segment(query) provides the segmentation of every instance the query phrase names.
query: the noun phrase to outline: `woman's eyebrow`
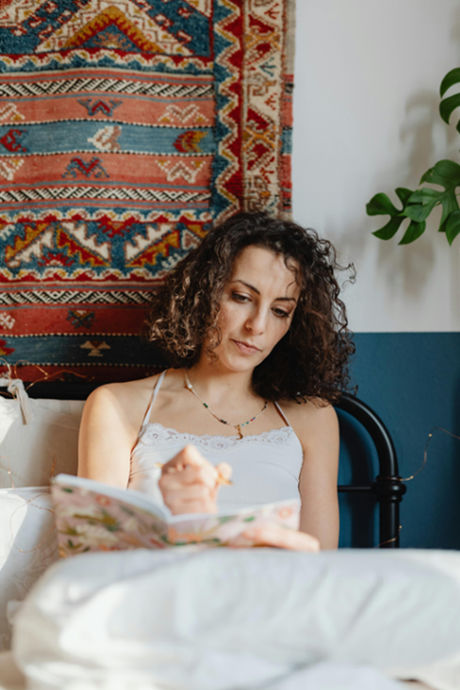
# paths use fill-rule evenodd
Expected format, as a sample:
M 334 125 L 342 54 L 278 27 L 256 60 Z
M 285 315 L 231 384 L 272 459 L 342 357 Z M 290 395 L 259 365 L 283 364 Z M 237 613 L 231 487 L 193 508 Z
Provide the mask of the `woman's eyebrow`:
M 260 291 L 254 286 L 241 279 L 235 279 L 231 282 L 237 282 L 241 283 L 254 292 L 259 295 L 260 295 Z M 275 301 L 291 301 L 295 303 L 297 303 L 297 301 L 294 297 L 279 297 L 275 298 Z

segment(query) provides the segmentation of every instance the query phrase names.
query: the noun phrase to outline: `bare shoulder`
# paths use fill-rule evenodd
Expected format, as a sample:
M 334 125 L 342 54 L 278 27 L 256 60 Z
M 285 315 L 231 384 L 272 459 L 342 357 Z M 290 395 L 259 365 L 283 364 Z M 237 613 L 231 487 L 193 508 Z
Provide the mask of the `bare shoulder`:
M 130 398 L 137 395 L 143 391 L 151 391 L 157 378 L 157 375 L 150 377 L 128 381 L 120 382 L 116 382 L 104 384 L 94 389 L 88 397 L 88 400 L 102 400 L 106 401 L 119 399 L 122 398 Z
M 298 403 L 294 401 L 281 401 L 280 405 L 293 427 L 308 427 L 310 431 L 317 429 L 322 430 L 328 430 L 332 431 L 338 427 L 338 421 L 337 414 L 334 407 L 328 401 L 317 398 Z
M 110 383 L 102 385 L 91 392 L 86 401 L 85 406 L 85 410 L 87 414 L 97 415 L 100 412 L 112 418 L 119 418 L 130 424 L 137 424 L 138 420 L 144 415 L 158 375 L 149 377 L 131 381 Z
M 294 401 L 286 401 L 280 405 L 300 441 L 304 451 L 304 457 L 314 455 L 318 451 L 322 455 L 325 448 L 333 449 L 335 455 L 339 445 L 339 429 L 337 413 L 332 405 L 324 400 L 314 399 L 299 404 Z

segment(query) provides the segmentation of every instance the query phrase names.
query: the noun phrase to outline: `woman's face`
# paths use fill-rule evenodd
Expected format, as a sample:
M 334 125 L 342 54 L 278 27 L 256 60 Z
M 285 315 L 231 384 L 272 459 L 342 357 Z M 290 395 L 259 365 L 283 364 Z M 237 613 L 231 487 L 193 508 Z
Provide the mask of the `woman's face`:
M 221 366 L 230 371 L 243 371 L 252 370 L 264 360 L 289 329 L 300 293 L 300 288 L 296 282 L 294 270 L 290 270 L 286 265 L 284 256 L 259 246 L 248 246 L 238 254 L 234 262 L 231 275 L 223 290 L 217 324 L 221 334 L 221 342 L 214 351 Z M 289 264 L 292 269 L 296 268 L 295 261 Z

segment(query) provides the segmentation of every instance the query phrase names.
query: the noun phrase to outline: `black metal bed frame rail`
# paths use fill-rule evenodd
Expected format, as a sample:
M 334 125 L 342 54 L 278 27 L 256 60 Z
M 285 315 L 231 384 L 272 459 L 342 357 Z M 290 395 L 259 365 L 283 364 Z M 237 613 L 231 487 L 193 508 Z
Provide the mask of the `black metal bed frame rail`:
M 369 435 L 377 452 L 379 468 L 379 473 L 372 483 L 361 485 L 339 485 L 338 490 L 343 493 L 370 493 L 374 494 L 379 507 L 379 547 L 384 548 L 398 548 L 400 527 L 399 512 L 399 505 L 406 490 L 406 486 L 399 475 L 397 456 L 392 439 L 384 423 L 372 409 L 359 399 L 351 395 L 343 394 L 336 407 L 351 415 L 362 425 Z

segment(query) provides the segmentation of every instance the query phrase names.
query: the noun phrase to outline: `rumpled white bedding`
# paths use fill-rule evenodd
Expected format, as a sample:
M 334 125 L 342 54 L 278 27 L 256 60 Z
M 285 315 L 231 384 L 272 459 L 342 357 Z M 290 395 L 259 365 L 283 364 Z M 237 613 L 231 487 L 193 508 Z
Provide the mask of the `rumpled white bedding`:
M 26 676 L 29 690 L 238 690 L 303 690 L 308 687 L 317 690 L 390 690 L 402 687 L 395 679 L 417 678 L 440 690 L 460 689 L 460 552 L 351 550 L 305 554 L 269 549 L 200 549 L 189 547 L 165 551 L 135 551 L 85 554 L 68 559 L 51 567 L 33 589 L 16 615 L 13 638 L 13 653 L 16 664 Z
M 337 664 L 330 662 L 320 662 L 300 670 L 289 673 L 287 677 L 265 687 L 268 690 L 431 690 L 427 685 L 411 682 L 409 687 L 403 682 L 399 682 L 388 679 L 376 670 L 369 667 L 359 667 L 348 664 Z M 34 682 L 26 687 L 26 678 L 19 673 L 10 652 L 2 652 L 0 656 L 0 690 L 29 690 L 38 687 Z M 135 681 L 124 678 L 120 680 L 112 677 L 103 680 L 97 687 L 107 690 L 160 690 L 160 686 L 150 680 L 143 682 L 141 686 Z M 86 681 L 79 682 L 75 681 L 70 684 L 71 690 L 87 690 Z

